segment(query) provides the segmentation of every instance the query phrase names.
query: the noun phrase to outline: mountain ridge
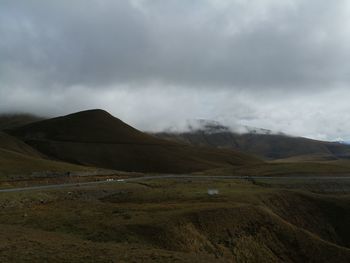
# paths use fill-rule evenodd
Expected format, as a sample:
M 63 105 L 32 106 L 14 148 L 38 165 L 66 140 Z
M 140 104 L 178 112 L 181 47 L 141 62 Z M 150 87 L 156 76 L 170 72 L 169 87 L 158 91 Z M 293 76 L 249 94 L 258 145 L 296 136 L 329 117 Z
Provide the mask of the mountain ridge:
M 293 137 L 281 133 L 277 133 L 264 129 L 254 129 L 247 133 L 242 133 L 236 132 L 229 127 L 218 123 L 209 122 L 209 125 L 203 125 L 194 129 L 190 129 L 186 131 L 180 131 L 172 132 L 168 130 L 152 134 L 160 138 L 171 140 L 198 146 L 209 146 L 219 148 L 224 148 L 236 150 L 252 154 L 265 159 L 270 160 L 280 159 L 306 155 L 320 155 L 329 156 L 326 158 L 343 159 L 350 159 L 350 146 L 345 144 L 315 140 L 302 137 Z
M 230 165 L 243 165 L 252 163 L 261 162 L 258 158 L 242 153 L 226 149 L 216 149 L 208 147 L 197 147 L 181 143 L 164 140 L 142 132 L 132 127 L 103 110 L 95 109 L 75 113 L 30 124 L 12 129 L 4 130 L 9 134 L 18 138 L 37 150 L 55 159 L 78 164 L 125 171 L 173 173 L 186 173 Z

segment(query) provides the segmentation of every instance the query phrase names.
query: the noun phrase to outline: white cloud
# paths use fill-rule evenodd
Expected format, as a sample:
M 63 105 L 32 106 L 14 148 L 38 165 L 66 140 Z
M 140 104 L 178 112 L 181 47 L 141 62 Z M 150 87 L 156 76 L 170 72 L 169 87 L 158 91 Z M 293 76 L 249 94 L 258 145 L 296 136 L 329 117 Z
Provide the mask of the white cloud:
M 188 1 L 138 0 L 45 1 L 33 0 L 22 1 L 4 0 L 0 12 L 0 111 L 20 110 L 53 115 L 89 108 L 105 108 L 121 118 L 143 129 L 158 129 L 193 118 L 203 118 L 216 119 L 231 123 L 241 123 L 310 137 L 331 139 L 339 137 L 346 139 L 350 137 L 347 115 L 350 79 L 350 32 L 348 27 L 350 14 L 350 4 L 344 0 L 335 1 L 317 0 L 304 1 L 296 0 L 281 1 L 275 0 L 235 1 L 201 0 Z

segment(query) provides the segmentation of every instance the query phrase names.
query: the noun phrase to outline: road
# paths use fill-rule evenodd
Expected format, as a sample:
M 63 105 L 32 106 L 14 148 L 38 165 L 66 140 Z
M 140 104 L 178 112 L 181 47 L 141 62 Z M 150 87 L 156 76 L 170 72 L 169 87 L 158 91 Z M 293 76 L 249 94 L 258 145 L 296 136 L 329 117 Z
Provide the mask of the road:
M 284 180 L 296 179 L 311 180 L 337 180 L 341 179 L 350 180 L 350 176 L 348 177 L 342 176 L 344 177 L 319 176 L 310 176 L 276 177 L 265 177 L 257 176 L 253 177 L 231 176 L 206 176 L 184 175 L 159 175 L 155 176 L 149 176 L 130 178 L 109 180 L 74 183 L 58 184 L 50 185 L 32 186 L 28 187 L 14 188 L 0 189 L 0 193 L 18 192 L 36 190 L 42 190 L 57 189 L 77 187 L 84 186 L 91 186 L 104 184 L 132 182 L 139 181 L 159 179 L 206 179 L 210 180 L 225 179 L 245 179 L 250 180 L 265 179 L 269 180 L 273 179 Z

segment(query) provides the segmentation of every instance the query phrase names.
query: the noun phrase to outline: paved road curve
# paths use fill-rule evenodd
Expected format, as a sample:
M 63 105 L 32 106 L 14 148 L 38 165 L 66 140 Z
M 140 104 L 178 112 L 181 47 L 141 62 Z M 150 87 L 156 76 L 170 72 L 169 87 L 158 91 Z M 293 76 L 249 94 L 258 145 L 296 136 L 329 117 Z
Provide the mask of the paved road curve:
M 49 185 L 34 186 L 28 187 L 16 188 L 0 189 L 0 193 L 17 192 L 27 191 L 32 190 L 40 190 L 57 189 L 73 187 L 86 186 L 91 186 L 103 184 L 120 183 L 139 181 L 158 179 L 206 179 L 210 180 L 221 179 L 247 179 L 251 180 L 262 179 L 272 180 L 270 179 L 287 180 L 293 179 L 314 180 L 340 180 L 338 179 L 346 180 L 350 180 L 350 176 L 348 177 L 315 176 L 304 176 L 282 177 L 257 177 L 227 176 L 205 176 L 183 175 L 160 175 L 156 176 L 149 176 L 130 178 L 109 180 L 86 182 Z

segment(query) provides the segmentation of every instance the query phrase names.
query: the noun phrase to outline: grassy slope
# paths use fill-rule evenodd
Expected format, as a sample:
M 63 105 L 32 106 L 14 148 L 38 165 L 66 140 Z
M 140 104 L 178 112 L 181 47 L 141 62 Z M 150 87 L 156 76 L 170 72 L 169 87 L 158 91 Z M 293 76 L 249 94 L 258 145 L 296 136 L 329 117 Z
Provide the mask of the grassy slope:
M 65 161 L 127 171 L 179 173 L 184 173 L 230 165 L 240 165 L 261 162 L 256 158 L 233 151 L 191 146 L 163 140 L 150 136 L 131 127 L 102 110 L 90 110 L 32 124 L 8 131 L 12 135 L 16 136 L 40 151 L 48 155 Z
M 184 262 L 347 262 L 350 257 L 350 230 L 348 222 L 350 221 L 350 200 L 348 195 L 337 196 L 319 195 L 304 192 L 265 188 L 238 181 L 226 182 L 199 182 L 151 181 L 153 182 L 112 185 L 96 188 L 0 195 L 0 226 L 1 262 L 13 262 L 17 260 L 38 261 L 45 259 L 52 262 Z M 207 197 L 206 190 L 211 187 L 219 189 L 221 195 L 214 197 Z
M 323 162 L 338 161 L 339 159 L 329 154 L 319 153 L 321 154 L 317 154 L 299 155 L 275 160 L 271 161 L 277 163 L 298 162 Z
M 89 168 L 62 162 L 44 159 L 46 157 L 28 145 L 17 139 L 4 133 L 0 132 L 0 180 L 17 179 L 23 177 L 27 178 L 33 176 L 33 173 L 36 173 L 36 176 L 43 176 L 47 173 L 53 172 L 62 173 L 69 171 L 88 171 L 93 168 Z
M 38 151 L 26 144 L 20 140 L 14 137 L 0 131 L 0 149 L 4 149 L 18 153 L 25 154 L 29 155 L 33 157 L 43 157 L 43 154 L 39 153 Z
M 201 145 L 224 148 L 228 148 L 238 150 L 259 156 L 268 159 L 276 159 L 287 158 L 297 156 L 303 156 L 309 158 L 308 156 L 321 155 L 323 159 L 336 159 L 350 156 L 350 146 L 337 143 L 326 142 L 298 137 L 291 137 L 283 135 L 248 134 L 238 134 L 230 132 L 207 133 L 199 131 L 195 132 L 175 133 L 160 133 L 156 134 L 158 137 L 187 143 L 194 145 Z
M 268 162 L 241 167 L 223 167 L 202 172 L 197 173 L 195 174 L 216 175 L 223 175 L 246 176 L 350 176 L 350 161 L 346 160 L 339 161 L 315 162 Z
M 7 150 L 1 149 L 0 147 L 0 180 L 4 180 L 19 179 L 25 178 L 27 179 L 37 177 L 44 177 L 52 175 L 56 173 L 61 174 L 68 172 L 85 172 L 94 170 L 94 168 L 86 167 L 62 162 L 34 157 Z

